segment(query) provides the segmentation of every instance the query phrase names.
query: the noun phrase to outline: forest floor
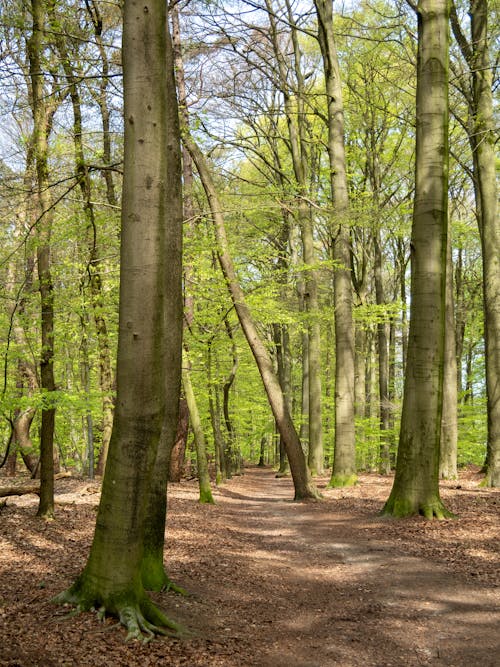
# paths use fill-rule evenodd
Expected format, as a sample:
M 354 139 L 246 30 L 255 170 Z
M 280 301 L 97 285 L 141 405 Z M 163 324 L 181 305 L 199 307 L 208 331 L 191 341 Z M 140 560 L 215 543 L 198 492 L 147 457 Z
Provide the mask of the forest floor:
M 84 565 L 92 537 L 99 495 L 97 484 L 73 477 L 56 481 L 57 519 L 47 523 L 34 517 L 38 500 L 35 495 L 10 497 L 0 513 L 0 667 L 142 667 L 163 665 L 193 667 L 330 667 L 409 666 L 498 667 L 500 663 L 500 492 L 480 488 L 477 470 L 463 471 L 458 482 L 442 484 L 442 498 L 458 519 L 430 522 L 418 517 L 405 520 L 387 520 L 377 515 L 390 490 L 391 479 L 372 474 L 361 475 L 358 486 L 347 489 L 326 489 L 327 477 L 318 481 L 326 499 L 320 503 L 294 502 L 290 479 L 276 479 L 271 469 L 248 468 L 243 476 L 234 478 L 215 490 L 216 506 L 198 504 L 195 480 L 170 485 L 166 556 L 167 569 L 172 579 L 190 592 L 186 598 L 169 592 L 152 596 L 171 618 L 181 622 L 192 633 L 185 639 L 158 638 L 146 645 L 124 642 L 125 633 L 110 618 L 101 624 L 91 612 L 68 618 L 68 610 L 50 603 L 52 597 L 71 584 Z

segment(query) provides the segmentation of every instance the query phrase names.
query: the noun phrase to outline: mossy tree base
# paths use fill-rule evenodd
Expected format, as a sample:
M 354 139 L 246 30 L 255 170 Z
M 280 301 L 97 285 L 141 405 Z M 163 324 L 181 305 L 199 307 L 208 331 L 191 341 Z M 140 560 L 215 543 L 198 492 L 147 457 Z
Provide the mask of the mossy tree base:
M 159 592 L 167 592 L 171 591 L 183 596 L 188 596 L 188 592 L 184 589 L 173 582 L 168 576 L 162 562 L 158 562 L 158 558 L 144 556 L 142 561 L 141 572 L 142 583 L 145 590 Z
M 338 488 L 355 486 L 358 482 L 358 478 L 356 474 L 349 474 L 351 475 L 343 474 L 334 474 L 331 478 L 328 484 L 328 488 Z
M 183 627 L 168 618 L 164 613 L 159 610 L 143 591 L 125 591 L 120 594 L 110 594 L 106 599 L 85 584 L 85 580 L 82 576 L 74 585 L 54 598 L 53 602 L 60 604 L 67 604 L 75 607 L 75 613 L 87 611 L 97 611 L 98 619 L 103 620 L 107 614 L 118 618 L 119 622 L 127 630 L 126 641 L 136 640 L 149 643 L 156 635 L 179 637 L 184 634 Z
M 199 502 L 203 504 L 215 504 L 215 501 L 212 494 L 211 488 L 207 488 L 205 489 L 200 488 Z
M 381 516 L 388 516 L 396 518 L 402 518 L 411 516 L 420 515 L 429 520 L 437 519 L 440 520 L 455 518 L 452 512 L 446 509 L 441 500 L 437 497 L 427 500 L 418 500 L 406 497 L 394 497 L 391 495 L 381 511 Z

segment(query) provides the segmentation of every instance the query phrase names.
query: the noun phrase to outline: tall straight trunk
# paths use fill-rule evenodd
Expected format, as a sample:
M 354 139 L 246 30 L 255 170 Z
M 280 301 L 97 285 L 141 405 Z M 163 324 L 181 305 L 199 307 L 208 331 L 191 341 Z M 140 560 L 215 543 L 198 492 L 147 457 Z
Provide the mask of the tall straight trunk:
M 180 482 L 184 469 L 185 454 L 189 428 L 189 412 L 185 398 L 181 396 L 179 403 L 179 416 L 174 443 L 171 454 L 168 477 L 168 482 Z
M 178 433 L 181 382 L 182 334 L 182 232 L 183 226 L 181 149 L 179 115 L 174 74 L 174 57 L 170 33 L 166 24 L 165 29 L 165 108 L 166 140 L 164 160 L 168 163 L 165 170 L 166 207 L 159 210 L 164 217 L 164 225 L 170 232 L 164 250 L 168 282 L 162 286 L 163 291 L 169 289 L 169 297 L 162 303 L 165 325 L 162 343 L 167 352 L 164 362 L 165 401 L 162 426 L 147 500 L 141 569 L 142 583 L 147 590 L 159 590 L 171 588 L 180 593 L 185 592 L 171 581 L 164 567 L 163 560 L 166 520 L 167 498 L 167 488 L 172 450 Z
M 497 214 L 497 191 L 495 167 L 496 163 L 494 120 L 493 115 L 492 68 L 489 56 L 488 35 L 488 0 L 472 0 L 470 9 L 472 46 L 472 68 L 474 99 L 473 130 L 471 137 L 473 152 L 474 176 L 478 186 L 479 200 L 479 225 L 481 240 L 483 263 L 483 282 L 485 347 L 488 430 L 486 475 L 484 482 L 486 486 L 500 487 L 500 226 Z
M 180 174 L 176 157 L 180 142 L 176 103 L 172 97 L 173 73 L 168 58 L 168 34 L 165 3 L 161 0 L 149 0 L 147 5 L 125 0 L 123 42 L 125 151 L 121 235 L 120 296 L 116 411 L 92 546 L 86 566 L 71 588 L 57 597 L 58 601 L 76 604 L 81 609 L 96 608 L 117 616 L 128 631 L 128 637 L 142 639 L 166 627 L 177 628 L 155 606 L 144 591 L 141 568 L 145 555 L 145 525 L 150 523 L 148 501 L 157 481 L 154 472 L 160 438 L 174 439 L 177 419 L 181 357 L 182 303 L 181 277 L 182 225 L 180 194 Z M 164 484 L 160 496 L 166 497 Z
M 391 469 L 390 454 L 390 440 L 389 436 L 390 420 L 389 377 L 389 345 L 387 324 L 384 320 L 377 322 L 378 377 L 380 442 L 380 458 L 379 469 L 382 474 L 389 474 Z M 376 301 L 377 305 L 385 305 L 385 299 L 382 274 L 382 244 L 380 230 L 377 230 L 374 240 L 375 262 L 375 281 Z
M 175 78 L 179 104 L 180 121 L 183 128 L 189 129 L 189 120 L 188 103 L 186 90 L 178 5 L 174 2 L 168 11 L 172 27 L 172 37 Z M 186 238 L 193 238 L 195 231 L 195 225 L 193 189 L 193 165 L 191 156 L 183 143 L 181 147 L 182 163 L 183 195 L 183 215 Z M 198 469 L 201 464 L 201 478 L 199 469 L 198 476 L 200 485 L 200 502 L 212 502 L 209 480 L 204 478 L 207 465 L 205 446 L 205 436 L 202 430 L 203 426 L 199 417 L 196 395 L 193 391 L 188 402 L 190 411 L 195 413 L 190 415 L 192 427 L 195 434 L 196 452 L 205 458 L 205 461 L 197 461 Z M 192 289 L 193 275 L 193 259 L 186 256 L 184 263 L 184 311 L 185 325 L 189 330 L 194 319 L 195 300 Z M 233 445 L 230 434 L 228 445 L 229 451 Z M 233 457 L 228 456 L 229 464 L 232 465 Z M 187 382 L 190 377 L 186 377 Z
M 354 379 L 355 375 L 354 352 L 354 327 L 352 313 L 352 290 L 350 240 L 347 222 L 349 207 L 344 136 L 344 116 L 340 72 L 333 29 L 332 0 L 314 0 L 318 21 L 318 38 L 322 54 L 327 102 L 328 148 L 331 196 L 334 209 L 333 229 L 334 293 L 336 356 L 335 379 L 335 447 L 332 474 L 329 486 L 349 486 L 356 482 Z
M 471 33 L 470 43 L 466 37 L 458 20 L 455 3 L 452 3 L 451 24 L 458 44 L 470 70 L 472 95 L 468 89 L 464 93 L 469 106 L 470 126 L 469 140 L 473 158 L 473 177 L 476 202 L 476 209 L 482 248 L 483 271 L 484 327 L 488 431 L 485 486 L 500 486 L 500 228 L 497 215 L 497 200 L 495 136 L 493 109 L 492 74 L 493 70 L 489 54 L 488 13 L 488 0 L 471 0 L 469 10 Z
M 439 475 L 441 479 L 457 479 L 458 415 L 457 359 L 456 352 L 456 336 L 453 279 L 453 268 L 451 238 L 450 234 L 447 245 L 446 299 L 445 312 L 445 339 L 443 385 L 443 399 L 440 452 Z
M 195 442 L 199 492 L 199 502 L 213 504 L 214 501 L 211 489 L 207 458 L 206 444 L 201 419 L 195 399 L 191 379 L 191 366 L 186 354 L 183 366 L 182 377 L 183 388 L 189 410 L 190 418 Z
M 412 253 L 411 315 L 401 427 L 395 477 L 391 493 L 383 509 L 384 514 L 403 516 L 421 513 L 428 519 L 450 516 L 439 498 L 439 461 L 442 409 L 446 287 L 446 263 L 448 220 L 448 93 L 449 5 L 447 0 L 420 0 L 417 7 L 418 25 L 417 90 L 416 103 L 416 178 L 411 247 Z
M 50 15 L 56 42 L 65 74 L 71 100 L 73 113 L 73 129 L 76 179 L 80 188 L 86 225 L 87 246 L 89 254 L 86 268 L 91 297 L 91 301 L 99 352 L 99 365 L 100 387 L 102 395 L 102 438 L 97 471 L 101 476 L 104 472 L 112 429 L 114 407 L 113 402 L 113 378 L 108 328 L 104 312 L 104 290 L 102 278 L 100 252 L 95 211 L 92 195 L 92 186 L 83 148 L 83 128 L 81 102 L 77 79 L 63 38 L 57 31 L 58 22 L 54 7 L 52 5 Z M 112 181 L 108 185 L 108 200 L 115 202 Z M 105 152 L 110 149 L 105 142 Z M 101 100 L 101 107 L 105 104 Z M 109 155 L 104 156 L 109 160 Z M 111 177 L 110 172 L 106 172 Z
M 228 479 L 228 465 L 226 458 L 226 447 L 223 436 L 221 427 L 220 410 L 220 400 L 218 394 L 219 388 L 215 383 L 213 379 L 212 368 L 212 347 L 210 341 L 207 351 L 207 374 L 209 397 L 209 409 L 214 442 L 214 449 L 216 468 L 216 484 L 220 484 Z M 231 471 L 229 471 L 229 476 L 231 476 Z
M 455 269 L 454 273 L 455 277 L 455 290 L 454 294 L 455 308 L 455 334 L 456 348 L 457 370 L 457 389 L 461 402 L 463 399 L 462 357 L 463 357 L 465 333 L 467 314 L 467 309 L 465 301 L 463 274 L 463 249 L 459 247 L 457 258 L 455 262 Z
M 231 345 L 232 365 L 223 387 L 223 409 L 224 423 L 227 431 L 226 452 L 226 460 L 232 474 L 241 474 L 241 459 L 236 439 L 236 435 L 229 408 L 231 389 L 233 386 L 239 362 L 237 353 L 237 349 L 234 338 L 232 329 L 226 316 L 224 320 L 225 329 Z
M 259 334 L 248 307 L 235 270 L 229 250 L 222 209 L 208 166 L 199 148 L 188 134 L 184 133 L 183 140 L 193 159 L 199 174 L 210 206 L 218 248 L 218 257 L 239 321 L 255 360 L 263 382 L 271 408 L 286 449 L 294 483 L 295 499 L 318 498 L 319 494 L 311 478 L 297 432 L 294 425 L 282 390 L 274 370 L 271 358 Z
M 286 403 L 290 412 L 292 412 L 289 356 L 287 359 L 289 353 L 288 334 L 286 325 L 273 324 L 273 335 L 276 354 L 277 368 L 278 378 L 283 391 Z M 280 440 L 280 464 L 276 476 L 281 477 L 289 474 L 289 467 L 285 449 L 282 442 Z
M 54 516 L 54 441 L 55 413 L 54 399 L 55 385 L 53 362 L 54 358 L 54 305 L 53 284 L 51 272 L 51 251 L 50 247 L 52 219 L 49 183 L 48 148 L 48 139 L 54 110 L 48 106 L 44 80 L 42 58 L 46 11 L 43 0 L 32 0 L 31 4 L 33 25 L 32 33 L 28 42 L 28 51 L 32 99 L 33 129 L 33 145 L 36 169 L 38 214 L 37 225 L 37 263 L 41 311 L 41 338 L 40 371 L 41 390 L 45 394 L 42 406 L 40 437 L 40 500 L 37 515 L 49 519 Z
M 322 417 L 321 360 L 321 335 L 319 315 L 318 277 L 314 265 L 316 261 L 313 222 L 310 206 L 307 201 L 309 191 L 310 173 L 308 142 L 306 136 L 305 125 L 307 117 L 304 104 L 304 80 L 301 68 L 301 52 L 296 28 L 290 3 L 286 2 L 293 52 L 293 64 L 296 82 L 295 89 L 291 89 L 287 71 L 288 65 L 280 45 L 276 18 L 270 0 L 265 0 L 268 13 L 270 34 L 279 75 L 279 85 L 282 95 L 288 131 L 288 139 L 295 181 L 296 194 L 298 199 L 297 210 L 297 218 L 300 229 L 302 244 L 302 258 L 306 268 L 304 283 L 304 306 L 309 316 L 308 331 L 308 433 L 309 437 L 308 456 L 308 465 L 313 475 L 322 474 L 324 463 Z
M 398 239 L 398 245 L 397 252 L 399 272 L 399 280 L 401 307 L 401 346 L 402 368 L 402 375 L 405 375 L 407 355 L 408 345 L 408 333 L 407 310 L 407 291 L 406 276 L 407 260 L 405 254 L 405 248 L 402 240 Z

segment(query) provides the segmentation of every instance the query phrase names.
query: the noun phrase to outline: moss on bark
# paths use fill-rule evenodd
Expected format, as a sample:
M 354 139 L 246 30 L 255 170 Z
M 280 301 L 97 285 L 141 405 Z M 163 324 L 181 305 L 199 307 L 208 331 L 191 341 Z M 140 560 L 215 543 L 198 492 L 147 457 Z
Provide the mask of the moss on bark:
M 356 485 L 358 481 L 358 478 L 356 474 L 352 474 L 348 475 L 336 474 L 338 475 L 332 475 L 328 485 L 331 488 L 335 488 L 348 487 Z

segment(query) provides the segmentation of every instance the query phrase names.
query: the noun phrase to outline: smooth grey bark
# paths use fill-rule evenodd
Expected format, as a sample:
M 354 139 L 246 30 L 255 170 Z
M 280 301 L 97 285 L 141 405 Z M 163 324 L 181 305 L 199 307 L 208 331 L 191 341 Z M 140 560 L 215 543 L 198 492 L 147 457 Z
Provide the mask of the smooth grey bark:
M 211 489 L 207 458 L 206 445 L 201 419 L 196 402 L 191 380 L 191 365 L 186 354 L 184 358 L 182 374 L 182 382 L 185 396 L 189 411 L 191 424 L 195 442 L 199 492 L 199 502 L 213 504 L 214 501 Z
M 306 138 L 305 127 L 306 117 L 304 101 L 304 79 L 301 69 L 301 53 L 297 31 L 289 2 L 286 3 L 293 53 L 293 63 L 296 85 L 293 91 L 288 81 L 286 57 L 280 47 L 278 31 L 271 1 L 266 0 L 271 38 L 279 76 L 279 86 L 282 94 L 288 132 L 288 138 L 297 195 L 297 218 L 301 233 L 302 247 L 302 258 L 305 266 L 304 291 L 304 305 L 309 316 L 308 331 L 308 429 L 309 440 L 308 453 L 308 465 L 313 475 L 322 474 L 324 465 L 322 416 L 321 361 L 321 334 L 319 318 L 319 304 L 317 271 L 314 267 L 316 260 L 312 214 L 308 199 L 310 175 L 308 142 Z
M 37 239 L 37 266 L 41 311 L 40 383 L 44 398 L 42 408 L 40 434 L 40 500 L 37 515 L 49 519 L 54 516 L 54 440 L 55 412 L 54 395 L 55 389 L 54 366 L 54 306 L 53 283 L 51 271 L 51 243 L 52 210 L 49 183 L 48 141 L 55 107 L 49 101 L 44 82 L 44 70 L 42 62 L 46 14 L 45 0 L 31 0 L 32 18 L 32 32 L 27 44 L 30 76 L 33 123 L 33 146 L 36 170 L 36 194 L 38 209 L 36 233 Z
M 334 210 L 332 225 L 334 272 L 334 297 L 336 356 L 335 377 L 335 449 L 330 486 L 347 486 L 356 483 L 355 428 L 355 407 L 354 384 L 355 371 L 354 356 L 354 327 L 352 315 L 352 292 L 350 243 L 348 227 L 348 217 L 349 205 L 344 138 L 344 116 L 340 72 L 333 29 L 332 0 L 314 0 L 318 19 L 318 39 L 322 54 L 327 102 L 328 148 L 331 196 Z
M 451 22 L 454 34 L 471 73 L 472 95 L 467 94 L 471 128 L 469 136 L 473 159 L 473 172 L 477 214 L 482 250 L 483 272 L 484 326 L 488 432 L 485 486 L 500 487 L 500 225 L 497 214 L 497 198 L 495 136 L 493 109 L 492 70 L 489 53 L 488 14 L 488 0 L 470 0 L 471 41 L 468 42 L 458 20 L 454 3 L 452 3 Z
M 445 338 L 443 384 L 443 399 L 440 448 L 439 475 L 441 479 L 457 479 L 458 417 L 457 359 L 456 352 L 456 333 L 454 299 L 453 270 L 451 239 L 449 234 L 447 248 L 446 296 L 445 315 Z
M 166 75 L 168 35 L 165 3 L 161 0 L 149 0 L 145 3 L 125 0 L 123 39 L 125 149 L 121 233 L 120 297 L 116 411 L 93 541 L 86 566 L 71 588 L 57 597 L 57 601 L 75 604 L 80 610 L 95 608 L 117 616 L 128 631 L 128 637 L 140 639 L 178 627 L 156 608 L 144 591 L 141 569 L 147 505 L 160 438 L 168 421 L 166 412 L 169 386 L 174 392 L 180 372 L 182 315 L 181 293 L 182 220 L 176 209 L 170 210 L 169 187 L 175 177 L 170 168 L 170 158 L 178 148 L 179 136 L 169 123 L 178 114 L 167 108 L 170 102 Z M 178 395 L 176 405 L 167 407 L 176 415 Z
M 183 226 L 181 153 L 179 116 L 174 75 L 174 60 L 170 34 L 167 25 L 165 49 L 165 113 L 166 155 L 165 206 L 160 212 L 166 219 L 164 225 L 168 228 L 169 234 L 164 250 L 169 281 L 162 286 L 163 294 L 168 291 L 168 298 L 164 298 L 162 303 L 165 326 L 162 343 L 167 351 L 164 370 L 165 400 L 163 422 L 147 499 L 141 570 L 142 584 L 148 590 L 171 589 L 179 593 L 186 593 L 171 581 L 163 564 L 167 503 L 167 487 L 170 468 L 171 455 L 178 431 L 181 379 L 182 316 L 183 308 L 181 279 L 182 273 L 182 232 Z
M 417 7 L 418 37 L 416 115 L 416 146 L 415 193 L 411 245 L 412 251 L 411 313 L 401 426 L 395 477 L 391 493 L 383 509 L 384 514 L 399 516 L 422 514 L 429 519 L 450 516 L 439 497 L 439 455 L 441 430 L 445 331 L 446 261 L 448 221 L 448 97 L 449 4 L 447 0 L 420 0 Z

